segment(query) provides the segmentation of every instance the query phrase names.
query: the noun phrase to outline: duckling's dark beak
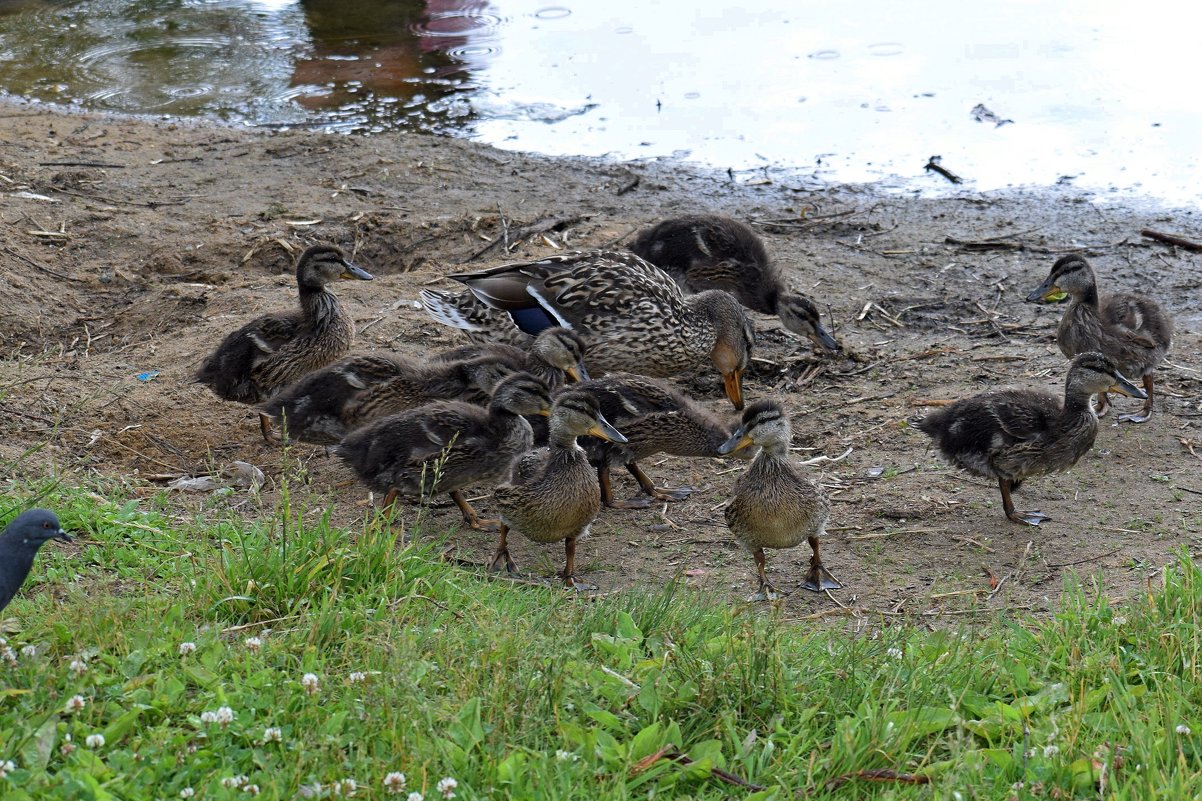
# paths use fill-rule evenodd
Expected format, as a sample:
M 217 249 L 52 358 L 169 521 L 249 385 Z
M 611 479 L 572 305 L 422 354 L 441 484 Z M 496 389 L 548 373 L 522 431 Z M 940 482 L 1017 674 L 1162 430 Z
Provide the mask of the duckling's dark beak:
M 73 542 L 73 539 L 68 532 L 60 528 L 52 538 L 55 539 L 70 543 Z
M 628 439 L 613 427 L 602 414 L 598 414 L 596 422 L 587 430 L 587 434 L 603 440 L 621 444 L 628 442 Z
M 1147 399 L 1145 391 L 1134 385 L 1120 373 L 1116 371 L 1113 375 L 1115 382 L 1107 391 L 1121 394 L 1138 399 Z
M 582 362 L 579 364 L 568 368 L 564 371 L 572 381 L 577 383 L 589 380 L 590 377 Z
M 813 335 L 810 337 L 812 342 L 828 351 L 833 352 L 838 350 L 838 343 L 832 335 L 819 324 L 815 323 L 813 327 Z
M 743 410 L 744 404 L 741 388 L 741 378 L 743 371 L 742 369 L 736 369 L 728 373 L 723 374 L 723 378 L 725 390 L 727 396 L 734 406 L 736 410 Z
M 340 275 L 340 278 L 345 279 L 373 280 L 373 275 L 352 263 L 344 260 L 343 262 L 344 270 Z
M 1027 302 L 1044 301 L 1049 301 L 1053 302 L 1060 301 L 1068 295 L 1058 287 L 1053 279 L 1050 275 L 1040 286 L 1028 294 L 1026 298 Z
M 729 455 L 735 453 L 752 444 L 752 439 L 741 426 L 729 439 L 718 448 L 718 455 Z
M 550 417 L 551 413 L 551 409 L 550 406 L 546 406 L 538 411 L 536 414 L 539 416 Z

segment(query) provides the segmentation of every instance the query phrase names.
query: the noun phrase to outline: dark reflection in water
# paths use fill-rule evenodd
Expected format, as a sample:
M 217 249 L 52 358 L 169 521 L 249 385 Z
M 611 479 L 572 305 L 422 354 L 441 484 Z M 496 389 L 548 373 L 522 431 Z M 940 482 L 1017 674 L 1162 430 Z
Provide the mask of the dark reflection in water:
M 464 128 L 471 120 L 470 105 L 459 96 L 471 87 L 471 73 L 486 66 L 497 19 L 480 0 L 224 0 L 98 0 L 72 3 L 29 0 L 0 0 L 0 88 L 10 94 L 104 110 L 175 115 L 201 114 L 244 123 L 281 125 L 314 124 L 341 130 L 377 131 L 398 127 L 429 129 Z

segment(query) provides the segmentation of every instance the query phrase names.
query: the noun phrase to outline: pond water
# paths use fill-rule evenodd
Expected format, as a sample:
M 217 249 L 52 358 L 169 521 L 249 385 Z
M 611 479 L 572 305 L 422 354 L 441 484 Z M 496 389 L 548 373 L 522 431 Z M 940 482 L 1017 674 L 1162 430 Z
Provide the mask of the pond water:
M 202 115 L 246 125 L 305 126 L 365 134 L 405 128 L 460 134 L 513 150 L 631 159 L 671 157 L 754 176 L 761 170 L 788 170 L 798 181 L 877 182 L 900 191 L 944 192 L 952 185 L 922 167 L 935 154 L 973 190 L 1066 183 L 1118 200 L 1136 193 L 1175 204 L 1202 205 L 1202 111 L 1189 88 L 1198 72 L 1199 48 L 1178 4 L 1072 0 L 1057 2 L 927 0 L 918 6 L 879 0 L 842 4 L 780 0 L 745 0 L 737 4 L 576 0 L 96 0 L 87 2 L 0 0 L 0 90 L 14 96 L 104 110 L 157 115 Z

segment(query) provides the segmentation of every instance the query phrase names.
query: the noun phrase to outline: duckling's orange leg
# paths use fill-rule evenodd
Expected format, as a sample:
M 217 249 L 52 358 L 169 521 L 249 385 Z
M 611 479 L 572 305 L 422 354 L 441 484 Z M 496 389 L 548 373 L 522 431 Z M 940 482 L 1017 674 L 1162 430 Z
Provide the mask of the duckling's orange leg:
M 1003 509 L 1008 519 L 1014 522 L 1037 527 L 1040 523 L 1052 519 L 1037 510 L 1020 513 L 1016 512 L 1011 496 L 1011 487 L 1012 483 L 1009 479 L 999 478 L 999 487 L 1003 502 Z
M 577 537 L 567 537 L 564 542 L 565 550 L 565 566 L 559 575 L 563 581 L 564 586 L 578 591 L 585 590 L 597 590 L 596 586 L 578 580 L 575 576 L 575 554 Z
M 1109 410 L 1109 402 L 1107 393 L 1103 392 L 1097 394 L 1097 402 L 1093 408 L 1096 415 L 1098 418 L 1104 417 Z
M 388 492 L 383 500 L 382 511 L 386 519 L 390 521 L 390 529 L 392 523 L 395 519 L 394 514 L 394 505 L 400 493 L 396 488 L 392 488 Z M 409 540 L 406 532 L 402 529 L 398 539 L 402 546 L 407 545 Z
M 808 542 L 812 550 L 812 556 L 810 564 L 810 569 L 802 586 L 805 589 L 817 592 L 828 590 L 841 589 L 842 585 L 824 566 L 821 561 L 819 549 L 819 538 L 815 536 L 809 536 Z
M 758 547 L 751 551 L 755 562 L 757 571 L 758 587 L 757 591 L 746 599 L 750 602 L 774 601 L 781 597 L 768 581 L 766 575 L 766 558 L 762 547 Z
M 499 532 L 498 545 L 493 558 L 488 567 L 489 572 L 499 572 L 503 563 L 507 572 L 512 575 L 517 575 L 519 572 L 517 566 L 510 556 L 507 545 L 508 526 L 501 522 Z
M 286 444 L 286 440 L 281 436 L 275 435 L 272 429 L 273 419 L 268 415 L 261 412 L 259 413 L 261 434 L 268 445 Z
M 1152 374 L 1148 374 L 1143 377 L 1143 381 L 1146 397 L 1141 413 L 1137 414 L 1124 414 L 1119 416 L 1117 420 L 1138 423 L 1147 422 L 1152 415 L 1153 407 L 1153 392 L 1154 382 Z
M 657 501 L 680 501 L 686 499 L 695 491 L 691 488 L 686 487 L 678 488 L 657 488 L 651 480 L 641 469 L 635 461 L 626 465 L 627 469 L 638 482 L 643 491 Z
M 499 521 L 491 519 L 484 519 L 479 517 L 477 513 L 464 496 L 460 490 L 450 492 L 450 496 L 460 509 L 469 528 L 475 530 L 496 531 L 499 525 Z

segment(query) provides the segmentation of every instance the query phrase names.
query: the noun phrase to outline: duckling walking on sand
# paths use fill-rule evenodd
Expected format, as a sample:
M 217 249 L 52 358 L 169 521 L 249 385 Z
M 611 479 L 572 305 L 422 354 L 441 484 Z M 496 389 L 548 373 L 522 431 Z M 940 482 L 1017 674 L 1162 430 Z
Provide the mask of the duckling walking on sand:
M 763 399 L 750 405 L 744 412 L 741 425 L 719 451 L 724 454 L 732 454 L 751 445 L 758 445 L 763 449 L 736 483 L 734 497 L 725 510 L 726 521 L 735 538 L 750 551 L 755 561 L 759 586 L 751 601 L 775 600 L 779 595 L 766 578 L 764 548 L 781 549 L 795 547 L 805 538 L 812 549 L 810 568 L 801 587 L 816 592 L 843 587 L 822 564 L 819 548 L 829 517 L 829 503 L 818 487 L 804 477 L 787 456 L 792 430 L 780 404 Z
M 1142 378 L 1146 399 L 1140 414 L 1121 414 L 1118 420 L 1142 423 L 1151 417 L 1154 400 L 1154 371 L 1164 359 L 1171 344 L 1173 329 L 1172 321 L 1156 302 L 1144 296 L 1132 293 L 1120 293 L 1099 299 L 1095 273 L 1084 257 L 1078 254 L 1070 254 L 1056 261 L 1045 281 L 1028 295 L 1027 301 L 1059 299 L 1068 294 L 1071 300 L 1058 326 L 1057 340 L 1061 350 L 1069 360 L 1080 353 L 1099 352 L 1114 363 L 1122 374 L 1132 379 Z M 1109 405 L 1106 392 L 1100 392 L 1095 412 L 1104 417 Z
M 490 567 L 494 572 L 504 568 L 513 574 L 518 571 L 508 551 L 507 538 L 510 530 L 516 530 L 535 542 L 544 543 L 565 542 L 565 566 L 559 575 L 567 587 L 590 589 L 574 579 L 576 543 L 587 535 L 589 526 L 600 510 L 601 501 L 596 479 L 585 452 L 576 442 L 578 437 L 588 435 L 619 443 L 627 441 L 603 416 L 595 398 L 584 392 L 567 390 L 556 397 L 549 420 L 549 446 L 526 453 L 515 462 L 510 482 L 497 487 L 494 498 L 500 510 L 501 526 L 497 549 Z
M 1051 519 L 1040 511 L 1016 512 L 1010 495 L 1026 478 L 1068 470 L 1093 446 L 1098 430 L 1098 419 L 1089 402 L 1093 393 L 1115 392 L 1142 399 L 1146 394 L 1129 382 L 1109 359 L 1096 352 L 1076 355 L 1068 371 L 1063 403 L 1050 393 L 1034 390 L 1002 390 L 962 399 L 931 413 L 916 426 L 932 438 L 947 461 L 971 474 L 997 480 L 1006 516 L 1013 522 L 1032 525 Z

